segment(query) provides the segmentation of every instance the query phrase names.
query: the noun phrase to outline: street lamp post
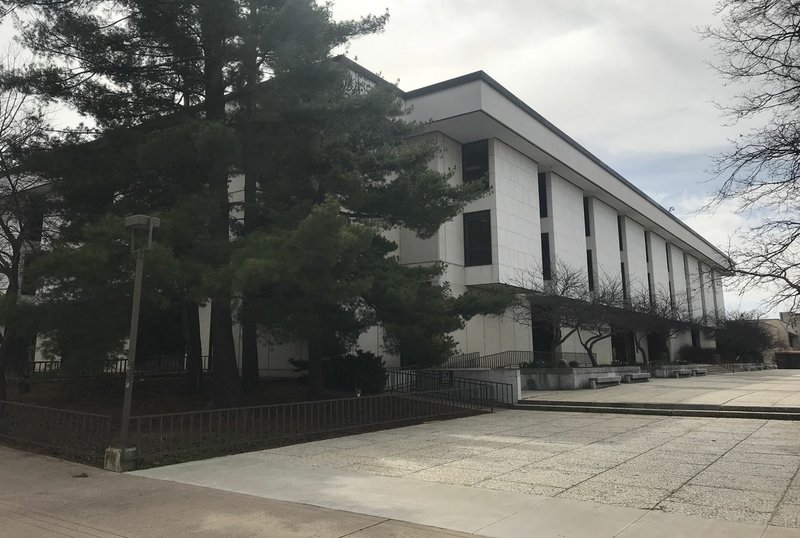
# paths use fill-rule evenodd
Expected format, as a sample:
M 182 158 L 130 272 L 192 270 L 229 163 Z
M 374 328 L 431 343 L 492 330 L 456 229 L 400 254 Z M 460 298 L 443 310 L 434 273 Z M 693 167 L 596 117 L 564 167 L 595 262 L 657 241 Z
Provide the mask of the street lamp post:
M 161 225 L 158 218 L 145 215 L 134 215 L 125 218 L 125 227 L 131 230 L 131 252 L 136 255 L 135 278 L 129 339 L 129 344 L 124 398 L 120 436 L 120 448 L 122 452 L 122 458 L 124 461 L 128 442 L 133 385 L 138 329 L 145 251 L 152 249 L 152 240 L 153 230 Z

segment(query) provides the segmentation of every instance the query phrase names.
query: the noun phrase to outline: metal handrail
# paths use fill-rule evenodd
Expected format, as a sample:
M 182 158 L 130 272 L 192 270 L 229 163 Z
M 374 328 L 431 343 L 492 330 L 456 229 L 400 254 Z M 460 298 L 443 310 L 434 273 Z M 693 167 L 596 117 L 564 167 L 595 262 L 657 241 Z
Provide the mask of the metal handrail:
M 109 445 L 111 422 L 111 417 L 104 415 L 5 401 L 0 401 L 0 437 L 14 441 L 50 449 L 67 456 L 75 456 L 94 461 L 102 461 L 105 450 Z
M 453 418 L 491 411 L 493 407 L 491 388 L 484 386 L 403 393 L 396 392 L 366 397 L 220 409 L 132 417 L 129 438 L 136 449 L 136 458 L 150 461 L 177 458 L 183 454 L 227 448 L 240 448 L 283 442 L 338 432 L 349 432 L 389 425 L 434 419 Z

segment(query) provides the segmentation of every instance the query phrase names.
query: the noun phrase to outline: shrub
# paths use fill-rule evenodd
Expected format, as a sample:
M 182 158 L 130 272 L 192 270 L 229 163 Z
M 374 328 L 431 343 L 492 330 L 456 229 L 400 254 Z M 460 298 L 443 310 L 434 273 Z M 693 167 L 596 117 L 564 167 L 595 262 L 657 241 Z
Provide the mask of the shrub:
M 323 360 L 323 372 L 326 389 L 334 390 L 354 391 L 357 387 L 364 394 L 381 392 L 385 385 L 386 371 L 382 358 L 372 353 L 358 350 L 357 352 L 329 358 Z M 290 362 L 297 371 L 308 371 L 308 361 L 291 359 Z
M 688 344 L 681 347 L 678 352 L 678 355 L 683 362 L 688 363 L 693 363 L 714 364 L 714 357 L 717 353 L 717 350 L 712 348 L 695 348 L 691 345 Z

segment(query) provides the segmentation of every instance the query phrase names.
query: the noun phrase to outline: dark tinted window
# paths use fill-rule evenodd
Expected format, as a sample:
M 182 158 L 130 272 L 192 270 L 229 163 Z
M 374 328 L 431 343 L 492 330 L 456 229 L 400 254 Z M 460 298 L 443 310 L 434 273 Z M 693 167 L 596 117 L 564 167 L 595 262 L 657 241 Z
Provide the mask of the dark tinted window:
M 625 267 L 625 263 L 621 261 L 621 280 L 623 296 L 623 299 L 626 300 L 628 299 L 627 284 Z
M 588 282 L 589 290 L 594 292 L 595 286 L 593 266 L 593 256 L 591 250 L 587 250 L 587 266 Z
M 539 203 L 540 217 L 544 218 L 548 217 L 548 206 L 546 178 L 546 173 L 539 173 L 538 176 Z
M 584 215 L 585 233 L 586 237 L 590 237 L 592 235 L 591 232 L 590 213 L 589 206 L 589 199 L 584 197 L 583 202 Z
M 472 213 L 467 213 L 463 214 L 464 222 L 465 266 L 492 265 L 492 252 L 491 229 L 490 210 Z
M 543 280 L 549 280 L 552 278 L 551 269 L 551 259 L 549 238 L 549 234 L 543 233 L 541 236 L 542 264 Z
M 482 140 L 480 141 L 462 145 L 462 178 L 464 183 L 479 180 L 484 180 L 488 182 L 489 165 L 488 148 L 488 140 Z

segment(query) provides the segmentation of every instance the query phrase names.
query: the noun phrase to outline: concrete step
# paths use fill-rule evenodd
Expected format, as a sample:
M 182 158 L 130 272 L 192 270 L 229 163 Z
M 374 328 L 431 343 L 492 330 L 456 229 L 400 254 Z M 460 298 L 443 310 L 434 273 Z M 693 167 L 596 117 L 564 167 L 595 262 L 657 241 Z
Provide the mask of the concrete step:
M 630 414 L 678 416 L 710 417 L 717 418 L 744 418 L 774 420 L 800 420 L 800 409 L 783 407 L 731 406 L 667 404 L 637 403 L 577 402 L 520 400 L 512 409 L 547 411 Z
M 728 374 L 732 373 L 731 371 L 721 366 L 717 365 L 706 365 L 707 375 L 711 375 Z

